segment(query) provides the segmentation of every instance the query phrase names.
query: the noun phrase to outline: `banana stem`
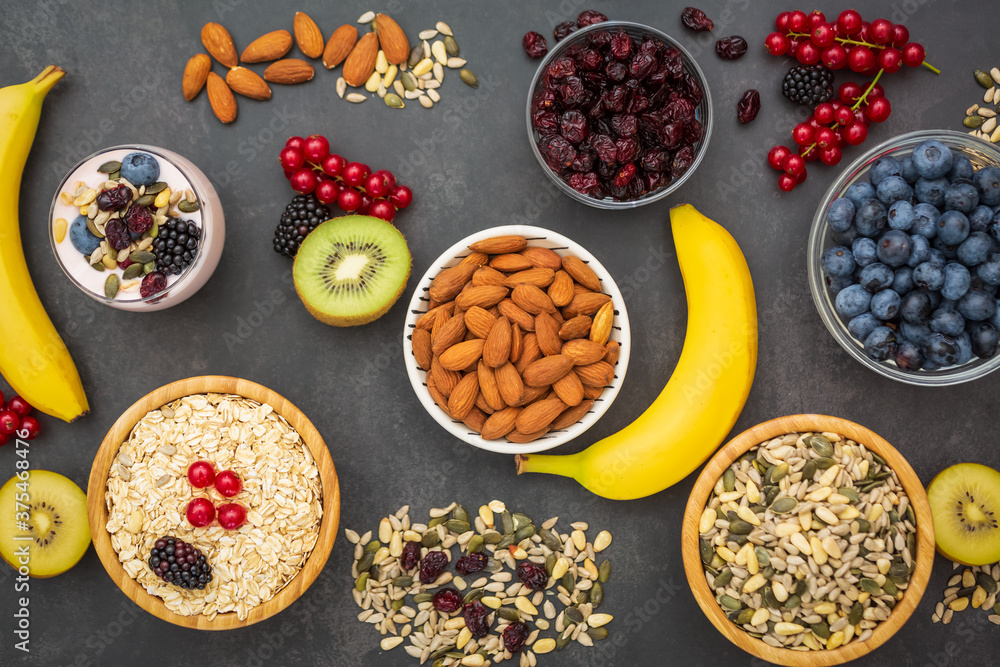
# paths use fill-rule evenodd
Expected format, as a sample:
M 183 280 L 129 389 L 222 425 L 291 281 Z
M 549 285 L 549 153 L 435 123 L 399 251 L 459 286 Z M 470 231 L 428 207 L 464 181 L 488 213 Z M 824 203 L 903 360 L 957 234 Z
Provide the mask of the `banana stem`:
M 37 93 L 46 93 L 66 74 L 65 70 L 57 66 L 51 65 L 46 68 L 30 82 L 30 83 Z
M 518 475 L 525 473 L 539 473 L 552 474 L 575 478 L 574 467 L 571 463 L 572 455 L 551 455 L 517 454 L 515 458 L 516 471 Z

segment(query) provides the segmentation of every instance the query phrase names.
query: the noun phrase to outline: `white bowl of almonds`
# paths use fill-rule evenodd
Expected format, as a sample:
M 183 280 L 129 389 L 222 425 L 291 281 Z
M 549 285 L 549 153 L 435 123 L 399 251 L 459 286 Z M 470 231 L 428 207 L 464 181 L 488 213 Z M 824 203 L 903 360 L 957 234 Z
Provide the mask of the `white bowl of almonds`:
M 452 435 L 476 447 L 499 453 L 534 453 L 554 448 L 584 433 L 603 415 L 619 393 L 629 362 L 630 330 L 623 297 L 609 273 L 591 253 L 565 236 L 539 227 L 510 225 L 484 230 L 457 242 L 432 263 L 414 290 L 403 331 L 404 360 L 415 394 L 434 419 Z

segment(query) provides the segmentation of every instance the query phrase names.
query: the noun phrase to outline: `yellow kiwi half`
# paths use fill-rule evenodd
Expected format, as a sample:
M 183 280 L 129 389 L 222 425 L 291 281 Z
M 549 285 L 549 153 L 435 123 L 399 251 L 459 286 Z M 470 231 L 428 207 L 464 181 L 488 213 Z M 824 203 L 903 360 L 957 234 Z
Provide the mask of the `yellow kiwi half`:
M 963 463 L 954 465 L 940 472 L 928 486 L 927 493 L 933 516 L 937 549 L 944 556 L 958 563 L 973 566 L 991 564 L 1000 560 L 1000 472 L 983 465 L 971 463 Z

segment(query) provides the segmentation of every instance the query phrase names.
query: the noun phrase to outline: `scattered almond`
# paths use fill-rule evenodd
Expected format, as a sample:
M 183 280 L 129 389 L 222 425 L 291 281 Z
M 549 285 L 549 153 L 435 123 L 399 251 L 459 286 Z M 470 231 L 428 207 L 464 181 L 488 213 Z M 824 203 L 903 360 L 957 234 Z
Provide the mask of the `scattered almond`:
M 238 66 L 229 70 L 226 76 L 226 82 L 235 93 L 257 100 L 266 100 L 271 98 L 271 90 L 265 81 L 258 74 L 247 68 Z
M 331 69 L 341 64 L 347 57 L 356 43 L 357 39 L 358 31 L 356 27 L 346 23 L 333 32 L 328 41 L 322 56 L 322 60 L 323 64 L 327 69 Z
M 235 97 L 226 82 L 218 75 L 213 72 L 209 72 L 207 78 L 207 94 L 212 110 L 220 121 L 224 123 L 230 123 L 234 121 L 237 115 L 237 107 Z
M 344 62 L 343 75 L 348 84 L 355 87 L 363 86 L 374 70 L 378 51 L 378 37 L 373 31 L 362 36 L 354 46 Z
M 293 21 L 293 31 L 299 50 L 305 55 L 310 58 L 317 58 L 321 56 L 324 50 L 324 40 L 321 32 L 318 26 L 313 19 L 303 12 L 296 12 Z
M 239 63 L 234 43 L 230 34 L 223 25 L 213 22 L 209 22 L 204 25 L 201 32 L 201 40 L 206 49 L 219 63 L 228 68 L 236 67 Z
M 375 24 L 379 43 L 389 63 L 399 65 L 406 62 L 410 51 L 410 47 L 405 34 L 399 26 L 391 17 L 380 13 L 375 16 Z
M 184 99 L 190 101 L 194 99 L 205 85 L 211 68 L 211 60 L 207 54 L 195 54 L 186 64 L 182 80 L 182 87 Z
M 279 59 L 286 55 L 291 49 L 293 42 L 292 35 L 286 30 L 282 29 L 266 33 L 249 44 L 241 54 L 240 59 L 245 63 L 252 63 L 267 62 Z
M 263 78 L 267 81 L 279 84 L 295 84 L 311 80 L 314 75 L 314 69 L 312 65 L 305 61 L 300 59 L 282 59 L 273 63 L 266 68 Z

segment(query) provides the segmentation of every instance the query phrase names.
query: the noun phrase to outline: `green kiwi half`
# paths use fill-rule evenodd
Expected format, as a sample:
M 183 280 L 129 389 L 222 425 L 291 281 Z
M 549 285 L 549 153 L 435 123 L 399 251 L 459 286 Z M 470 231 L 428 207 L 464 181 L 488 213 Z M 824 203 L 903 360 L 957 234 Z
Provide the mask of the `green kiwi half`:
M 971 463 L 962 463 L 947 468 L 938 474 L 928 486 L 927 493 L 934 521 L 936 543 L 939 552 L 953 561 L 972 566 L 990 564 L 1000 560 L 1000 472 L 983 465 Z
M 297 293 L 309 312 L 317 319 L 327 324 L 342 327 L 366 324 L 380 317 L 388 311 L 404 291 L 411 267 L 411 257 L 405 239 L 395 226 L 378 218 L 358 214 L 333 219 L 323 223 L 308 235 L 301 245 L 295 259 L 293 277 Z

